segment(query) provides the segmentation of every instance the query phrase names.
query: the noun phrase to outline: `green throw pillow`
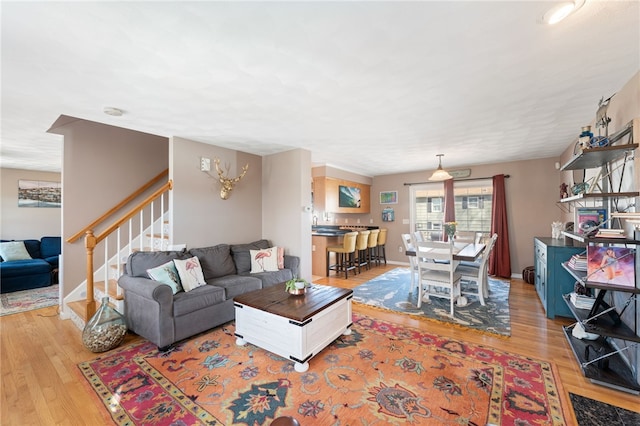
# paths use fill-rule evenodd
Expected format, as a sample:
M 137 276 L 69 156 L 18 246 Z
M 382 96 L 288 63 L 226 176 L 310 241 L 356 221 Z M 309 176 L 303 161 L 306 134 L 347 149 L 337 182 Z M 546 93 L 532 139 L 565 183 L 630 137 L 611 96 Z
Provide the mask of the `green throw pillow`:
M 166 263 L 155 268 L 149 269 L 148 268 L 147 273 L 151 279 L 168 285 L 172 288 L 173 294 L 175 294 L 183 290 L 178 272 L 173 261 L 173 260 Z
M 0 243 L 0 255 L 4 261 L 25 260 L 32 259 L 25 247 L 24 242 L 20 241 L 13 241 L 9 242 L 4 242 Z

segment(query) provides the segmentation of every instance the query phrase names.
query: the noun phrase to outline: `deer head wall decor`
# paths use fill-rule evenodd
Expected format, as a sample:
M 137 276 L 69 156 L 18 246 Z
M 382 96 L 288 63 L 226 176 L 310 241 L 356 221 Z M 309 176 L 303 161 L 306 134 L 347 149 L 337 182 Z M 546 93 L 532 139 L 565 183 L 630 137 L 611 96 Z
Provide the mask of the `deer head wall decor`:
M 242 172 L 238 177 L 232 178 L 227 177 L 229 173 L 230 166 L 226 165 L 226 177 L 224 172 L 220 169 L 220 159 L 216 158 L 214 161 L 217 173 L 218 173 L 218 180 L 221 185 L 220 193 L 220 197 L 224 200 L 228 199 L 233 189 L 235 184 L 241 180 L 246 174 L 248 170 L 249 165 L 247 164 L 242 168 Z

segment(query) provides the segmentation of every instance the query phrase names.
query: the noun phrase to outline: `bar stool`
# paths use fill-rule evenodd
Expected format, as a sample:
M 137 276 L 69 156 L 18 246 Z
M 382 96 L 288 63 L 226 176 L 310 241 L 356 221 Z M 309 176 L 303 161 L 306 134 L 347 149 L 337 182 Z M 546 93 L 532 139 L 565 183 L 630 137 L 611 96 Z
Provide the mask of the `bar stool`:
M 380 263 L 377 257 L 377 245 L 378 237 L 380 230 L 378 229 L 374 229 L 370 231 L 368 242 L 368 262 L 371 267 L 375 261 L 379 265 Z
M 379 233 L 377 243 L 377 260 L 379 265 L 382 259 L 386 265 L 387 264 L 386 255 L 386 246 L 387 230 L 386 228 L 382 228 Z
M 354 270 L 354 274 L 356 268 L 354 260 L 354 256 L 356 249 L 356 241 L 358 232 L 348 232 L 343 235 L 343 246 L 331 246 L 326 248 L 326 276 L 329 276 L 329 270 L 335 270 L 337 274 L 344 270 L 345 275 L 345 279 L 348 279 L 348 270 Z M 331 252 L 336 253 L 336 264 L 330 264 L 330 256 Z
M 367 261 L 368 242 L 370 231 L 366 230 L 367 231 L 359 231 L 356 241 L 356 259 L 355 261 L 358 268 L 358 273 L 362 272 L 361 271 L 361 267 L 364 266 L 369 269 L 368 259 Z

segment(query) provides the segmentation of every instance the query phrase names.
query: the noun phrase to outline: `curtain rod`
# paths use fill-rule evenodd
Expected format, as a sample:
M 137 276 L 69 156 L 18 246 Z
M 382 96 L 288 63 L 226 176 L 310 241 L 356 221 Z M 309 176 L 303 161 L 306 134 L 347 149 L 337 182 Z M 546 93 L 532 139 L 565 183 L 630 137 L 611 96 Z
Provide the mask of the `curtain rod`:
M 492 179 L 492 177 L 480 177 L 476 178 L 470 178 L 454 179 L 454 181 L 466 181 L 483 180 Z M 418 185 L 421 184 L 434 183 L 436 182 L 430 181 L 425 181 L 427 182 L 422 182 L 404 183 L 404 186 Z M 509 175 L 504 175 L 505 178 L 509 178 L 511 176 Z

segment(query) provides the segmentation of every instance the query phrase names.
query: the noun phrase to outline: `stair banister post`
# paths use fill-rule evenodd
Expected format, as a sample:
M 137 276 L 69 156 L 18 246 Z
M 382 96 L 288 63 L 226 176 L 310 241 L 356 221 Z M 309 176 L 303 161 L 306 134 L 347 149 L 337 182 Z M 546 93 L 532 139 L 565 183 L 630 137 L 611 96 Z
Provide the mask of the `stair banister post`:
M 93 233 L 93 230 L 87 230 L 85 237 L 85 244 L 87 256 L 86 269 L 86 296 L 85 319 L 86 321 L 93 316 L 96 311 L 96 303 L 94 297 L 94 289 L 93 270 L 94 266 L 93 261 L 93 255 L 96 244 L 96 239 Z

